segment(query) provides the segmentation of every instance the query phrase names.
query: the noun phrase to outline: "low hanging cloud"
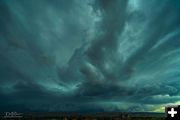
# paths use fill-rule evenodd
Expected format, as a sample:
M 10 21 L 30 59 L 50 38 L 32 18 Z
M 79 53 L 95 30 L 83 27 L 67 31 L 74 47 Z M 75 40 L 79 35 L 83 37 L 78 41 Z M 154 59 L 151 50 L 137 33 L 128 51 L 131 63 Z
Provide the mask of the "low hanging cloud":
M 0 111 L 12 110 L 23 111 L 85 111 L 89 112 L 104 111 L 152 111 L 163 105 L 173 103 L 177 103 L 180 98 L 179 65 L 180 56 L 179 52 L 180 48 L 179 34 L 180 20 L 179 10 L 180 10 L 179 2 L 167 0 L 163 1 L 121 0 L 108 1 L 100 0 L 74 0 L 70 1 L 64 0 L 52 0 L 26 1 L 20 0 L 9 1 L 1 0 L 0 3 L 0 84 L 0 93 L 1 97 L 0 102 Z

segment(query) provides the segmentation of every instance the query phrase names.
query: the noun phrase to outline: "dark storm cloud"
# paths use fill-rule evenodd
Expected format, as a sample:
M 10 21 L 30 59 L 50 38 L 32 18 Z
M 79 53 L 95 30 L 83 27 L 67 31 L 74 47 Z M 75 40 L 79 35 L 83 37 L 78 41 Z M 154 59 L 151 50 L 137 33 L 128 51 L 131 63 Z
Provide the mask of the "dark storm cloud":
M 74 0 L 70 1 L 64 0 L 54 0 L 53 2 L 49 0 L 29 1 L 10 1 L 0 0 L 0 79 L 1 111 L 6 110 L 31 110 L 39 111 L 43 110 L 48 111 L 109 111 L 119 110 L 128 111 L 139 111 L 154 110 L 147 105 L 158 105 L 178 102 L 180 98 L 179 65 L 179 32 L 180 19 L 179 12 L 180 7 L 178 1 L 150 1 L 146 3 L 140 0 L 133 1 L 121 0 L 108 1 L 102 0 Z

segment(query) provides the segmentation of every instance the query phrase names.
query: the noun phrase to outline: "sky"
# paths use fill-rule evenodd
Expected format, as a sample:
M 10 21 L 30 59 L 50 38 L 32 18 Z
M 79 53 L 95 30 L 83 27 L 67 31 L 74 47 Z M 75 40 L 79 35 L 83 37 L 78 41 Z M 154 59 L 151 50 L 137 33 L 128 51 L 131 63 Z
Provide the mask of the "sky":
M 45 111 L 52 112 L 56 111 L 71 112 L 115 112 L 119 111 L 134 112 L 145 112 L 149 111 L 164 112 L 164 106 L 172 104 L 180 104 L 180 13 L 180 2 L 177 0 L 98 0 L 0 0 L 0 111 Z

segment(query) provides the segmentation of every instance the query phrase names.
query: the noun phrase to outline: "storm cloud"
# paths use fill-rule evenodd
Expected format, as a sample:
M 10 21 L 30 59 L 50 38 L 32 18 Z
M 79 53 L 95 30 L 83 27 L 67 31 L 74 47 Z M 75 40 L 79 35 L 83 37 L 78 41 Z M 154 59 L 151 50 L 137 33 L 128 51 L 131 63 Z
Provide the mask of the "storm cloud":
M 179 103 L 180 97 L 180 38 L 180 2 L 177 0 L 172 1 L 168 0 L 152 0 L 148 1 L 138 0 L 114 0 L 110 1 L 102 0 L 42 0 L 37 1 L 33 0 L 26 1 L 20 0 L 0 0 L 0 111 L 81 111 L 87 111 L 91 112 L 102 111 L 154 111 L 163 105 Z

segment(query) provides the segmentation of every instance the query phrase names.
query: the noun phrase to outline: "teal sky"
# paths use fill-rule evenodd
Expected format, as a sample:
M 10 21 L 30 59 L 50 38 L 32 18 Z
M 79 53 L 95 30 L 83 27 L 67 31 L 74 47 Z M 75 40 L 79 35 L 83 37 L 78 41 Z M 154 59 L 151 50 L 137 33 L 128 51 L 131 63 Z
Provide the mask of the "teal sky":
M 165 105 L 180 103 L 180 7 L 180 2 L 177 0 L 84 0 L 0 0 L 0 111 L 67 111 L 69 112 L 76 111 L 80 112 L 85 111 L 89 112 L 118 111 L 140 112 L 147 111 L 162 111 Z

